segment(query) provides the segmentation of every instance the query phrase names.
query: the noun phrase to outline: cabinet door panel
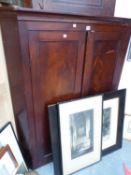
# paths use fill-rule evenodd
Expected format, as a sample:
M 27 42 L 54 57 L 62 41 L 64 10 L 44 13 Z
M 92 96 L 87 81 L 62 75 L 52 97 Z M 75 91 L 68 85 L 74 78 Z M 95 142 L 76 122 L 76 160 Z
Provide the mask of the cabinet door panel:
M 122 64 L 119 65 L 120 61 L 124 61 L 123 50 L 121 46 L 125 43 L 124 42 L 123 38 L 124 34 L 123 32 L 89 32 L 87 43 L 86 58 L 84 74 L 83 89 L 83 93 L 84 95 L 89 94 L 101 93 L 102 92 L 112 90 L 117 88 L 114 84 L 114 80 L 113 80 L 118 71 L 121 71 L 121 66 Z M 117 85 L 118 85 L 120 73 L 119 74 L 119 75 L 115 81 Z
M 65 32 L 67 31 L 59 32 L 56 31 L 52 32 L 38 32 L 30 31 L 29 36 L 29 42 L 31 62 L 32 85 L 33 89 L 33 97 L 35 117 L 36 123 L 35 122 L 36 127 L 37 149 L 37 155 L 41 161 L 45 155 L 45 160 L 51 154 L 50 144 L 49 129 L 48 124 L 47 105 L 50 104 L 55 103 L 59 101 L 64 100 L 75 98 L 81 96 L 81 88 L 83 64 L 84 50 L 85 37 L 85 33 L 81 32 Z

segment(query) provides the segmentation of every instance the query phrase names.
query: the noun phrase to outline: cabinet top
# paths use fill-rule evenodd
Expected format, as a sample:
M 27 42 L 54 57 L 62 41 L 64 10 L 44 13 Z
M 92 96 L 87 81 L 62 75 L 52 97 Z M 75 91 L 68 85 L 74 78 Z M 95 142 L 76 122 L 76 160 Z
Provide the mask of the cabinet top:
M 10 7 L 2 6 L 4 7 L 0 7 L 0 18 L 7 17 L 7 18 L 11 18 L 13 17 L 18 19 L 16 20 L 30 20 L 30 18 L 37 20 L 40 19 L 41 21 L 43 17 L 49 18 L 52 17 L 62 19 L 64 20 L 69 18 L 70 19 L 86 21 L 88 20 L 95 21 L 99 21 L 107 23 L 108 22 L 113 23 L 130 24 L 131 24 L 131 19 L 115 17 L 106 17 L 92 16 L 82 15 L 74 13 L 68 13 L 58 12 L 54 12 L 39 10 L 34 9 L 30 8 L 24 8 L 16 6 L 8 6 Z

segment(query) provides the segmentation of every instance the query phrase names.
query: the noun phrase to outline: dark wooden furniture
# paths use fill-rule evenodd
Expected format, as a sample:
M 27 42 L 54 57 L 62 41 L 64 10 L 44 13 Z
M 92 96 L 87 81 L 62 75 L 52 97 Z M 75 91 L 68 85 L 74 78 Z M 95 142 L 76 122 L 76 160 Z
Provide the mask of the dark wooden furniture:
M 49 129 L 48 122 L 48 118 L 47 105 L 60 101 L 73 99 L 88 95 L 94 94 L 117 89 L 129 39 L 130 32 L 131 20 L 115 18 L 104 18 L 83 16 L 41 12 L 34 11 L 23 9 L 17 9 L 1 8 L 0 13 L 0 19 L 4 46 L 11 91 L 13 105 L 19 140 L 22 146 L 24 155 L 30 166 L 35 167 L 35 168 L 52 160 Z
M 23 6 L 26 7 L 31 7 L 32 5 L 32 4 L 31 0 L 23 0 L 22 3 L 23 1 Z
M 2 4 L 7 4 L 5 5 L 10 4 L 12 4 L 25 7 L 32 7 L 32 0 L 14 0 L 16 1 L 12 0 L 0 0 L 0 4 L 2 1 Z
M 45 10 L 56 12 L 65 12 L 79 14 L 101 16 L 108 16 L 113 17 L 114 15 L 115 4 L 116 0 L 81 0 L 82 1 L 76 0 L 32 0 L 32 5 L 34 9 Z

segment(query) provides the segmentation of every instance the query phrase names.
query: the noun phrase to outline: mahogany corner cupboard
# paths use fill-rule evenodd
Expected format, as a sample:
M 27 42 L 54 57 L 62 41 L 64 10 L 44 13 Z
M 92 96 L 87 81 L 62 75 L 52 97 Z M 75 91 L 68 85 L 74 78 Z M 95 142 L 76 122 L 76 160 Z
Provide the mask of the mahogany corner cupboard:
M 52 13 L 34 11 L 27 9 L 0 8 L 0 21 L 5 53 L 9 79 L 15 118 L 19 140 L 24 156 L 30 167 L 35 168 L 52 160 L 50 137 L 48 122 L 48 117 L 47 106 L 59 101 L 68 100 L 112 90 L 116 90 L 118 85 L 131 30 L 131 20 L 127 19 L 113 18 L 105 18 L 84 16 L 64 14 Z

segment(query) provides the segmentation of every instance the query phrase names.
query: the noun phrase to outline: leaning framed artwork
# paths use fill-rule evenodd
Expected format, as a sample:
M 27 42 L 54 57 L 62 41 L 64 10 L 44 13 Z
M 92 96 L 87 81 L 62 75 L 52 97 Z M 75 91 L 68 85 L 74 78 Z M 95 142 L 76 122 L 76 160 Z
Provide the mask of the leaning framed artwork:
M 125 102 L 125 98 L 126 90 L 124 89 L 120 90 L 106 93 L 103 95 L 103 119 L 102 136 L 102 155 L 105 155 L 122 147 L 122 138 L 123 128 L 124 116 Z
M 131 115 L 125 115 L 124 122 L 124 128 L 123 135 L 124 139 L 130 140 L 131 142 Z
M 8 150 L 8 154 L 9 152 L 11 156 L 10 156 L 13 161 L 14 159 L 14 164 L 15 166 L 15 162 L 17 162 L 18 166 L 18 168 L 21 166 L 23 166 L 23 172 L 27 172 L 27 167 L 22 155 L 19 145 L 17 138 L 12 125 L 11 122 L 9 122 L 3 126 L 0 130 L 0 146 L 1 150 L 3 148 L 7 148 L 4 150 Z M 9 157 L 8 155 L 8 159 L 9 161 Z M 9 139 L 4 139 L 7 138 Z M 16 161 L 15 160 L 16 158 Z M 10 164 L 11 166 L 11 163 Z M 8 166 L 7 167 L 8 169 Z
M 53 104 L 48 106 L 48 111 L 49 123 L 50 131 L 51 143 L 53 156 L 54 172 L 55 175 L 62 175 L 62 166 L 61 162 L 62 163 L 61 159 L 60 144 L 60 137 L 59 126 L 58 111 L 58 106 L 57 104 Z
M 99 96 L 95 96 L 82 99 L 63 103 L 58 104 L 59 124 L 60 142 L 61 158 L 62 174 L 64 175 L 68 175 L 73 173 L 83 168 L 99 161 L 101 157 L 101 139 L 102 117 L 102 95 L 97 95 Z
M 18 163 L 15 157 L 12 152 L 12 150 L 11 150 L 9 145 L 7 145 L 3 147 L 0 149 L 0 171 L 2 174 L 3 175 L 11 175 L 15 174 L 16 171 L 18 167 Z

